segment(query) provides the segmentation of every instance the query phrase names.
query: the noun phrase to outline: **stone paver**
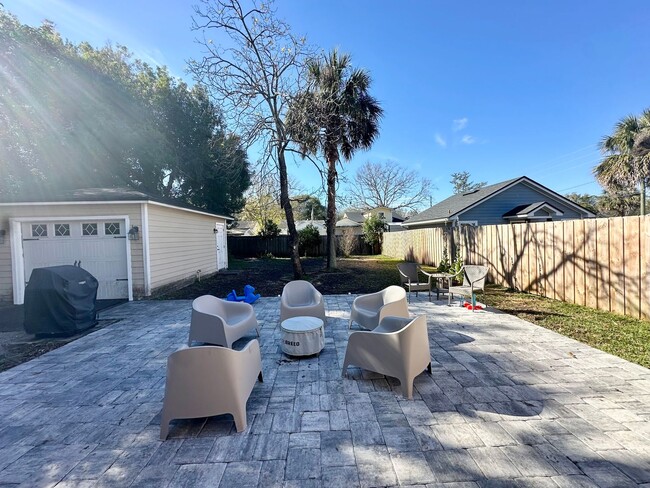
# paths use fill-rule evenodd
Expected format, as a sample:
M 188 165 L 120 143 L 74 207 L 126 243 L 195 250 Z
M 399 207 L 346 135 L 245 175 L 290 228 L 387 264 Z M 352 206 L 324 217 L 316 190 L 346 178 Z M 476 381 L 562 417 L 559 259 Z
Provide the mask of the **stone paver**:
M 295 359 L 284 356 L 279 349 L 279 299 L 263 298 L 254 305 L 260 325 L 264 383 L 256 384 L 248 404 L 248 428 L 237 434 L 231 415 L 171 422 L 169 439 L 163 443 L 158 438 L 167 356 L 186 342 L 190 317 L 190 301 L 148 301 L 128 303 L 102 312 L 102 318 L 118 322 L 0 375 L 0 486 L 179 486 L 360 487 L 411 485 L 434 487 L 535 486 L 607 487 L 646 486 L 650 484 L 650 371 L 509 315 L 491 311 L 476 313 L 419 298 L 408 305 L 412 314 L 427 314 L 433 373 L 416 377 L 413 401 L 402 398 L 398 380 L 352 367 L 342 379 L 341 367 L 349 334 L 347 321 L 353 296 L 326 296 L 328 322 L 325 329 L 325 349 L 317 356 Z M 253 335 L 235 343 L 240 349 Z

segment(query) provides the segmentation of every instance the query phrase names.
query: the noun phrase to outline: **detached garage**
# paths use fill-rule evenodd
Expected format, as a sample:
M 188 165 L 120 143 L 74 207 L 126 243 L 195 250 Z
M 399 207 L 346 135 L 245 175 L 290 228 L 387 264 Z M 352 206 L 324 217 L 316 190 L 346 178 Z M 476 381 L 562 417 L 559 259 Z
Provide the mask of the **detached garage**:
M 78 264 L 99 280 L 98 299 L 131 299 L 147 296 L 161 289 L 175 286 L 228 267 L 227 254 L 226 223 L 230 218 L 176 202 L 157 198 L 129 189 L 85 189 L 52 196 L 0 202 L 0 301 L 11 301 L 16 304 L 23 304 L 25 286 L 33 269 L 66 264 Z

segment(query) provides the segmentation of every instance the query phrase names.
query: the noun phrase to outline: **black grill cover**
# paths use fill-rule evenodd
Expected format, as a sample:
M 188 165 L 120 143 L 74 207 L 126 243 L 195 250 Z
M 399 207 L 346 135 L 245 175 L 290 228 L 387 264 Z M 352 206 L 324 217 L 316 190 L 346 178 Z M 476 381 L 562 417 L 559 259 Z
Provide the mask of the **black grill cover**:
M 43 268 L 37 268 L 33 270 L 25 291 L 24 307 L 25 315 L 24 325 L 26 332 L 38 335 L 71 335 L 94 326 L 96 322 L 96 299 L 98 283 L 95 277 L 82 268 L 70 265 Z

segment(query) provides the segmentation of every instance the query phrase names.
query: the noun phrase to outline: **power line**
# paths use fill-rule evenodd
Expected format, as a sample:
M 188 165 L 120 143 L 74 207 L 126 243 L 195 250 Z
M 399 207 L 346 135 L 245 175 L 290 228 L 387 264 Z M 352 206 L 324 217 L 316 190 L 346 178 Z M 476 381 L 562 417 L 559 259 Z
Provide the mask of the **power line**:
M 580 187 L 581 187 L 595 183 L 597 183 L 593 181 L 589 182 L 588 182 L 569 187 L 558 191 L 561 192 L 562 192 Z

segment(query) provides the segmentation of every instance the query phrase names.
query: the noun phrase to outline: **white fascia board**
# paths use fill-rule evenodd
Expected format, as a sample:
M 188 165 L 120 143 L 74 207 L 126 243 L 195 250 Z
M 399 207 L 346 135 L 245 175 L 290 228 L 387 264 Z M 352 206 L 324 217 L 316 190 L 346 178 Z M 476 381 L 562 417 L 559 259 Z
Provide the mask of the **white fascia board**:
M 170 208 L 181 210 L 189 212 L 208 216 L 213 217 L 217 217 L 226 220 L 234 220 L 233 217 L 226 216 L 205 211 L 196 210 L 163 203 L 151 200 L 148 200 L 147 203 L 150 204 Z
M 108 204 L 112 205 L 129 204 L 138 204 L 147 203 L 164 207 L 176 209 L 208 216 L 221 218 L 225 220 L 234 220 L 234 218 L 204 211 L 196 210 L 169 204 L 162 203 L 151 200 L 119 200 L 115 201 L 76 201 L 36 202 L 4 202 L 0 203 L 0 206 L 54 206 L 77 205 L 103 205 Z
M 400 224 L 405 227 L 425 225 L 432 224 L 443 223 L 447 223 L 451 221 L 449 218 L 444 218 L 442 219 L 437 219 L 421 221 L 411 222 L 410 223 L 404 222 Z

